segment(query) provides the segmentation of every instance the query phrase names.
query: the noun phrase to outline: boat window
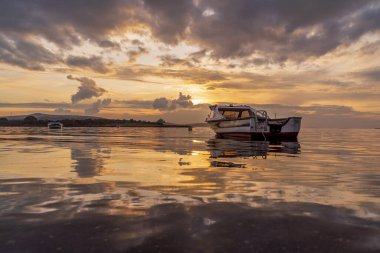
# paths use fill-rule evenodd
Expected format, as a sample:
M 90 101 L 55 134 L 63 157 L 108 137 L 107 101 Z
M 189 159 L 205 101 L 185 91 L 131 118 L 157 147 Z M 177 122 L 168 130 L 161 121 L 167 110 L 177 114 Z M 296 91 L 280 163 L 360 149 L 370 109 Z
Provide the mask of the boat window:
M 222 114 L 223 114 L 223 116 L 227 119 L 234 119 L 238 118 L 240 112 L 238 111 L 232 111 L 224 110 Z
M 249 111 L 247 110 L 245 110 L 241 112 L 240 118 L 246 118 L 250 117 Z

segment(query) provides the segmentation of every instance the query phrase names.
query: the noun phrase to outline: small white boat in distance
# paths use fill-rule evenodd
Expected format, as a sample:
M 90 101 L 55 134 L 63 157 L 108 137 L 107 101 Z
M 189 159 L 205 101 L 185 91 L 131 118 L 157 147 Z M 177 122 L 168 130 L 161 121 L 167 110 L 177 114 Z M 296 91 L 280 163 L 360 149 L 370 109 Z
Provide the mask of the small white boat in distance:
M 211 111 L 206 120 L 206 121 L 219 137 L 249 137 L 252 139 L 278 139 L 282 138 L 291 139 L 296 139 L 300 130 L 302 117 L 292 117 L 277 119 L 270 119 L 268 116 L 266 111 L 262 110 L 258 110 L 248 105 L 230 105 L 216 105 L 210 106 Z
M 57 121 L 53 121 L 48 123 L 48 128 L 51 129 L 62 129 L 63 127 L 63 123 Z

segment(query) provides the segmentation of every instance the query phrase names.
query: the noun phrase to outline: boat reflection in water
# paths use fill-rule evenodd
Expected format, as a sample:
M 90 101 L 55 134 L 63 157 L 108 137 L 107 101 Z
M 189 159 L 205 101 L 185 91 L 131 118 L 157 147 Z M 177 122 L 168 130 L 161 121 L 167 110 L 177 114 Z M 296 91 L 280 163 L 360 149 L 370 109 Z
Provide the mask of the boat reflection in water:
M 272 155 L 277 156 L 277 153 L 296 154 L 300 153 L 300 144 L 296 141 L 279 141 L 275 142 L 263 141 L 249 141 L 239 138 L 216 138 L 214 139 L 210 139 L 207 143 L 209 150 L 210 154 L 210 158 L 216 159 L 221 158 L 225 158 L 230 160 L 225 161 L 215 160 L 210 162 L 210 167 L 230 167 L 245 168 L 247 164 L 233 162 L 228 158 L 244 158 L 263 159 L 267 159 L 268 155 Z
M 270 142 L 212 138 L 213 134 L 208 128 L 196 128 L 190 133 L 185 129 L 127 128 L 67 128 L 59 134 L 39 128 L 4 128 L 0 135 L 0 252 L 70 252 L 239 252 L 380 252 L 380 172 L 377 167 L 380 162 L 380 140 L 377 130 L 363 130 L 361 141 L 355 138 L 358 130 L 305 129 L 300 137 L 302 149 L 297 141 Z
M 300 145 L 297 141 L 289 142 L 279 142 L 257 141 L 244 141 L 237 139 L 210 139 L 208 143 L 210 155 L 211 158 L 217 158 L 224 157 L 228 158 L 235 157 L 251 157 L 256 159 L 258 158 L 267 159 L 268 154 L 272 154 L 276 156 L 277 153 L 298 154 L 300 153 Z
M 48 126 L 48 129 L 58 129 L 62 130 L 63 128 L 63 123 L 56 121 L 51 121 L 53 122 L 49 122 L 47 126 Z

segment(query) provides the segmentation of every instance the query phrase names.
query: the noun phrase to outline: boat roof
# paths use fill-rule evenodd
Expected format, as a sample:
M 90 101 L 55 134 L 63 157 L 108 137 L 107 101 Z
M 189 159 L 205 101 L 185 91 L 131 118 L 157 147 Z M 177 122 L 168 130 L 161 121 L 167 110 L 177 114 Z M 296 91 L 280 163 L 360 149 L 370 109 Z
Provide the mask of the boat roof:
M 256 111 L 256 109 L 249 105 L 241 105 L 227 104 L 224 104 L 220 105 L 216 105 L 210 106 L 210 110 L 211 109 L 213 110 L 214 108 L 223 109 L 230 109 L 241 110 L 245 110 L 250 109 L 248 110 Z

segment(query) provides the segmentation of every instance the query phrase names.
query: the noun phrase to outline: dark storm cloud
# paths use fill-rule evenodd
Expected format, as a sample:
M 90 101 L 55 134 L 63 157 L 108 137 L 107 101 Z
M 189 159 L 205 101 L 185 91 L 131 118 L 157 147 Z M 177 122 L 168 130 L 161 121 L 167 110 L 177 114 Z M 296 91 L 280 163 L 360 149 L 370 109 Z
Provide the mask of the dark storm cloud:
M 70 49 L 75 45 L 79 45 L 84 41 L 88 41 L 102 48 L 119 50 L 119 45 L 112 41 L 112 36 L 136 25 L 142 25 L 151 31 L 153 36 L 164 43 L 175 44 L 184 40 L 202 47 L 216 58 L 240 57 L 244 58 L 254 54 L 260 56 L 253 59 L 253 64 L 281 63 L 290 60 L 301 61 L 312 56 L 321 56 L 341 46 L 350 44 L 368 32 L 378 31 L 380 26 L 380 3 L 375 0 L 318 0 L 293 0 L 289 1 L 277 0 L 264 1 L 260 0 L 181 0 L 177 1 L 165 0 L 87 0 L 77 1 L 41 0 L 37 1 L 23 0 L 2 0 L 0 11 L 0 29 L 3 35 L 0 39 L 0 61 L 32 70 L 44 70 L 44 65 L 59 62 L 60 57 L 35 42 L 31 38 L 41 38 L 56 45 L 60 49 Z M 73 65 L 80 67 L 87 64 L 82 64 L 85 59 L 75 59 Z M 142 47 L 141 41 L 135 40 L 132 44 Z M 131 51 L 130 56 L 131 61 L 137 59 Z M 99 72 L 99 66 L 91 67 Z M 141 50 L 137 50 L 136 54 L 142 54 Z M 202 56 L 196 54 L 194 59 Z
M 32 70 L 45 70 L 43 64 L 48 64 L 57 63 L 61 61 L 60 57 L 55 55 L 50 51 L 39 45 L 31 41 L 28 41 L 21 38 L 15 40 L 11 40 L 10 38 L 0 35 L 0 60 L 1 62 Z
M 203 0 L 198 1 L 184 0 L 174 3 L 167 0 L 162 1 L 146 0 L 145 5 L 152 18 L 145 21 L 149 26 L 154 36 L 169 44 L 184 39 L 194 42 L 212 51 L 215 57 L 244 57 L 254 53 L 266 56 L 266 61 L 279 62 L 284 62 L 289 59 L 299 61 L 311 56 L 321 56 L 335 49 L 341 45 L 346 45 L 355 41 L 367 32 L 376 31 L 380 26 L 380 7 L 378 1 L 370 0 L 357 1 L 353 0 L 339 0 L 335 1 L 325 0 L 316 1 L 312 0 L 294 0 L 290 1 L 274 0 L 270 1 L 254 0 Z M 255 62 L 262 64 L 260 58 Z
M 162 111 L 173 110 L 177 109 L 178 107 L 181 108 L 190 108 L 193 106 L 193 102 L 191 100 L 191 96 L 189 95 L 185 95 L 180 92 L 178 98 L 176 99 L 170 99 L 163 97 L 155 99 L 152 104 L 154 109 L 157 109 Z
M 76 56 L 70 55 L 66 60 L 66 64 L 71 67 L 85 68 L 90 69 L 96 72 L 103 73 L 107 73 L 109 70 L 106 63 L 104 63 L 102 58 L 97 56 L 86 57 L 82 56 Z
M 89 78 L 83 77 L 73 77 L 72 75 L 68 75 L 67 78 L 71 80 L 75 80 L 79 81 L 81 85 L 78 89 L 77 93 L 71 96 L 72 103 L 77 103 L 82 100 L 87 99 L 94 97 L 98 97 L 102 95 L 103 93 L 107 92 L 106 90 L 100 87 L 98 87 L 95 81 Z
M 145 6 L 150 15 L 145 21 L 149 25 L 152 32 L 154 36 L 158 38 L 165 43 L 174 44 L 180 41 L 184 38 L 186 30 L 190 24 L 193 20 L 192 13 L 195 7 L 192 0 L 177 0 L 174 2 L 171 0 L 143 0 Z
M 264 54 L 278 62 L 283 62 L 289 58 L 297 60 L 310 56 L 320 56 L 334 49 L 338 46 L 352 42 L 367 32 L 379 29 L 380 8 L 376 1 L 339 0 L 335 1 L 325 0 L 318 1 L 308 0 L 278 1 L 244 0 L 231 1 L 225 0 L 200 1 L 199 9 L 212 10 L 215 14 L 210 16 L 204 15 L 199 15 L 191 27 L 192 37 L 206 47 L 212 49 L 217 57 L 244 56 L 255 52 Z
M 69 49 L 76 45 L 80 45 L 84 40 L 93 42 L 100 41 L 99 45 L 102 47 L 110 47 L 111 43 L 106 40 L 109 33 L 120 26 L 127 23 L 131 24 L 134 22 L 129 19 L 128 7 L 132 1 L 112 0 L 107 1 L 99 0 L 84 0 L 80 1 L 72 0 L 65 1 L 53 0 L 40 0 L 36 1 L 22 0 L 15 1 L 11 0 L 3 0 L 0 4 L 0 29 L 2 35 L 0 39 L 0 61 L 9 64 L 32 70 L 45 70 L 45 65 L 59 62 L 60 58 L 59 53 L 55 54 L 44 47 L 44 45 L 35 43 L 32 38 L 41 38 L 53 43 L 60 49 Z M 100 70 L 97 65 L 96 69 Z
M 3 33 L 11 34 L 34 35 L 39 35 L 56 44 L 69 49 L 74 44 L 79 44 L 83 38 L 100 41 L 110 32 L 119 26 L 130 21 L 130 16 L 127 10 L 131 3 L 136 1 L 108 0 L 110 1 L 96 0 L 80 0 L 82 1 L 72 0 L 63 1 L 57 0 L 41 0 L 37 1 L 23 0 L 14 1 L 12 0 L 4 0 L 1 2 L 0 15 L 0 28 Z

